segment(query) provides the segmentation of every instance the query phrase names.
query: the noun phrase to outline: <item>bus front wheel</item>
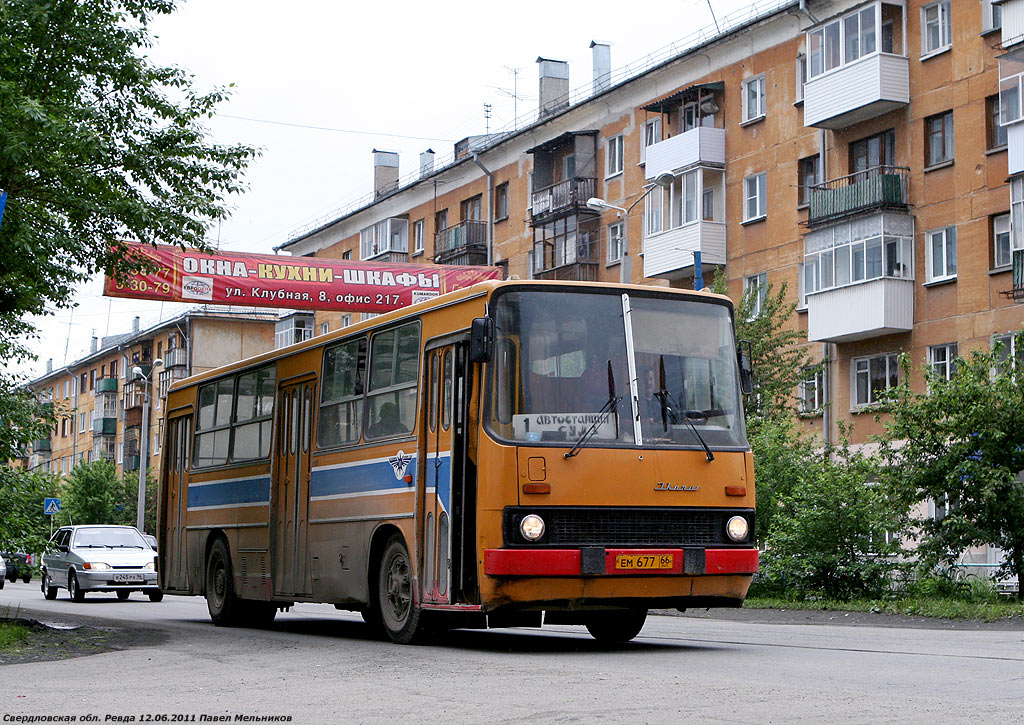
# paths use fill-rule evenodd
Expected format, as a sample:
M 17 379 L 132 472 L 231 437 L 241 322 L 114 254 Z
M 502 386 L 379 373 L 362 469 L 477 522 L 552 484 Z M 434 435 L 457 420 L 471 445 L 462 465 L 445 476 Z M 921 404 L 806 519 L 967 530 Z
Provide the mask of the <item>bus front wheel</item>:
M 411 564 L 408 550 L 401 537 L 396 534 L 388 541 L 381 559 L 377 587 L 378 609 L 383 627 L 389 638 L 396 643 L 404 644 L 413 643 L 423 639 L 427 631 L 422 610 L 415 597 Z
M 238 626 L 242 624 L 242 601 L 235 595 L 232 568 L 227 545 L 223 539 L 218 538 L 213 544 L 207 561 L 205 585 L 206 598 L 211 619 L 215 626 Z
M 648 613 L 646 609 L 630 609 L 632 610 L 594 613 L 586 623 L 586 627 L 594 639 L 600 642 L 610 644 L 619 644 L 627 642 L 636 637 L 644 626 Z

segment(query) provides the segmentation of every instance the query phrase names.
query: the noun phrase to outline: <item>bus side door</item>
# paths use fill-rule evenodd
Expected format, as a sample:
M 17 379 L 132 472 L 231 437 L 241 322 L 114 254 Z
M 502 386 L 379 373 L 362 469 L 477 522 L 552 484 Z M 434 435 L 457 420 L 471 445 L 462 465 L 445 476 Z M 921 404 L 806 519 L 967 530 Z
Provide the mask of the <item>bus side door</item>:
M 160 566 L 161 586 L 167 590 L 188 591 L 187 557 L 185 533 L 187 523 L 189 448 L 192 418 L 189 413 L 170 418 L 165 445 L 164 477 L 160 499 L 160 537 L 158 554 Z
M 288 596 L 308 594 L 312 591 L 308 551 L 308 523 L 312 422 L 314 406 L 315 379 L 280 386 L 278 393 L 275 465 L 272 483 L 272 503 L 273 587 L 275 596 Z

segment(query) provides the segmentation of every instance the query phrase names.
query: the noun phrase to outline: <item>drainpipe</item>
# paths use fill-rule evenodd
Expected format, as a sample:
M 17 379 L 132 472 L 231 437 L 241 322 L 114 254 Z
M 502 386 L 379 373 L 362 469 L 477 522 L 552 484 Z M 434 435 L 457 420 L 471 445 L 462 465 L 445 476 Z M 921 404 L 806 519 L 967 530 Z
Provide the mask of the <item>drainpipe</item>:
M 807 5 L 807 0 L 800 0 L 799 6 L 798 10 L 806 16 L 814 24 L 818 24 L 820 21 L 808 10 Z
M 487 240 L 486 244 L 487 250 L 487 266 L 493 265 L 493 227 L 494 223 L 493 208 L 493 174 L 481 161 L 477 152 L 472 153 L 472 159 L 476 165 L 480 168 L 487 177 L 488 181 L 487 186 Z
M 823 362 L 822 371 L 822 407 L 823 441 L 826 448 L 830 445 L 831 441 L 830 390 L 830 367 L 829 346 L 829 342 L 824 342 L 822 346 L 822 358 Z

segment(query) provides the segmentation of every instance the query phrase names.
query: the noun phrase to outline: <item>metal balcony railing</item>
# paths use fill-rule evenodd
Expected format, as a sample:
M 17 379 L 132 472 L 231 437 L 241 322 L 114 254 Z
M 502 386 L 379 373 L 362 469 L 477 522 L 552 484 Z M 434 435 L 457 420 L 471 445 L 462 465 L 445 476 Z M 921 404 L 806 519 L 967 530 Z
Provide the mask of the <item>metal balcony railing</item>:
M 887 209 L 908 210 L 908 195 L 909 167 L 878 166 L 828 181 L 811 187 L 809 216 L 807 226 L 816 226 L 837 221 L 860 213 Z
M 1018 249 L 1013 251 L 1012 264 L 1012 286 L 1011 290 L 1001 293 L 1016 301 L 1024 301 L 1024 249 Z
M 440 264 L 486 264 L 487 222 L 480 220 L 465 220 L 457 224 L 439 231 L 435 234 L 434 249 L 434 261 Z
M 168 348 L 163 359 L 165 369 L 188 366 L 188 353 L 185 347 Z
M 585 209 L 587 200 L 596 195 L 596 177 L 575 177 L 535 191 L 532 195 L 531 215 L 533 219 L 566 210 Z

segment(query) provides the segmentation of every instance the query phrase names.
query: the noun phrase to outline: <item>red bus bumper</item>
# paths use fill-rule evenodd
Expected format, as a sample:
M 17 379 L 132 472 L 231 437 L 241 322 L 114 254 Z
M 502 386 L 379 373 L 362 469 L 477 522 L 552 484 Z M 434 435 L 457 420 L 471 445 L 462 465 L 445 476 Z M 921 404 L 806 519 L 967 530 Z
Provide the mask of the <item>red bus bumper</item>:
M 758 571 L 758 549 L 612 549 L 585 550 L 575 549 L 485 549 L 485 574 L 493 576 L 551 577 L 612 575 L 623 576 L 652 575 L 707 575 L 752 574 Z M 665 560 L 660 568 L 619 568 L 620 556 L 648 557 L 653 556 L 659 559 L 666 555 L 672 557 L 670 566 Z

